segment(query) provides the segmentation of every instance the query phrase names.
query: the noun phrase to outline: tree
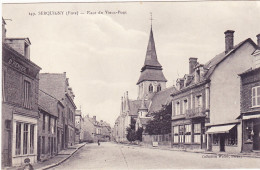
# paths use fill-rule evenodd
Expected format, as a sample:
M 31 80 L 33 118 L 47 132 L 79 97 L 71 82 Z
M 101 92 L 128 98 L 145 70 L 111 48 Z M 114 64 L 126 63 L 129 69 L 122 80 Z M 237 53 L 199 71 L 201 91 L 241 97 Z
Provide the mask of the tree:
M 163 107 L 161 111 L 153 113 L 151 115 L 153 118 L 148 123 L 145 131 L 150 135 L 156 135 L 167 134 L 171 133 L 171 120 L 172 108 L 171 103 Z
M 136 122 L 135 119 L 134 120 L 131 116 L 131 120 L 130 127 L 127 128 L 127 136 L 126 136 L 129 142 L 130 141 L 131 142 L 136 140 L 135 125 Z
M 137 129 L 139 130 L 136 131 L 136 140 L 142 141 L 142 138 L 143 128 L 141 127 Z

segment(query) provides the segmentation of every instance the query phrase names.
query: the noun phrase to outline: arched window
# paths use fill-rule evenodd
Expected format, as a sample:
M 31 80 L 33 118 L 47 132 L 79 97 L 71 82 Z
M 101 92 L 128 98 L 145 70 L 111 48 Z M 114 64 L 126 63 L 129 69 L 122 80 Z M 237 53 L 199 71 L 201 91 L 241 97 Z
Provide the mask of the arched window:
M 160 83 L 157 87 L 157 92 L 161 91 L 161 86 Z
M 153 87 L 151 83 L 149 86 L 149 92 L 153 92 Z

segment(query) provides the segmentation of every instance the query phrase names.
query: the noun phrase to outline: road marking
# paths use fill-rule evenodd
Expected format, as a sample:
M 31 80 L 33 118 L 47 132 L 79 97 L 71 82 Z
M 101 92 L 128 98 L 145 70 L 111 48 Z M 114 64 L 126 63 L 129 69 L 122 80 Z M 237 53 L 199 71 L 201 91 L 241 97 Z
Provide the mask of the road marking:
M 123 156 L 125 162 L 127 166 L 127 169 L 129 169 L 128 164 L 126 160 L 125 156 L 120 146 L 119 147 L 119 148 Z

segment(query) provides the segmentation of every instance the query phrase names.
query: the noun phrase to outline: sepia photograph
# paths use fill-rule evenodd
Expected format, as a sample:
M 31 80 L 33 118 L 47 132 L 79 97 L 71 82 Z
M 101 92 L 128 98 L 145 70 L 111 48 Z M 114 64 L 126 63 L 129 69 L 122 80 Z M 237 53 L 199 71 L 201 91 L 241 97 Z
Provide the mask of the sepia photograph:
M 48 1 L 15 1 L 5 0 L 1 3 L 2 9 L 2 68 L 1 143 L 1 169 L 6 170 L 75 170 L 94 169 L 98 170 L 175 169 L 260 169 L 260 1 L 117 1 Z

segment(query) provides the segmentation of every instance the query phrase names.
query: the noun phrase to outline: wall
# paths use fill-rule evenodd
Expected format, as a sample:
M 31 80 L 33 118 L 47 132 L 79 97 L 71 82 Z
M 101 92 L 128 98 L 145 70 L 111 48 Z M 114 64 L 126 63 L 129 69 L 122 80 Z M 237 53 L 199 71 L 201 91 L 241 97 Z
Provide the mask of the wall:
M 215 124 L 226 123 L 234 121 L 240 114 L 240 79 L 238 74 L 249 69 L 252 65 L 253 59 L 251 55 L 254 51 L 254 47 L 248 42 L 242 46 L 233 54 L 226 59 L 220 64 L 216 68 L 211 77 L 210 92 L 210 124 Z
M 149 85 L 152 84 L 153 86 L 153 92 L 157 92 L 157 85 L 161 84 L 159 85 L 161 85 L 161 90 L 165 89 L 166 87 L 166 82 L 149 81 L 148 81 L 143 81 L 143 82 L 139 84 L 139 86 L 138 99 L 142 99 L 143 97 L 148 96 L 148 98 L 151 98 L 152 97 L 152 93 L 149 93 Z

